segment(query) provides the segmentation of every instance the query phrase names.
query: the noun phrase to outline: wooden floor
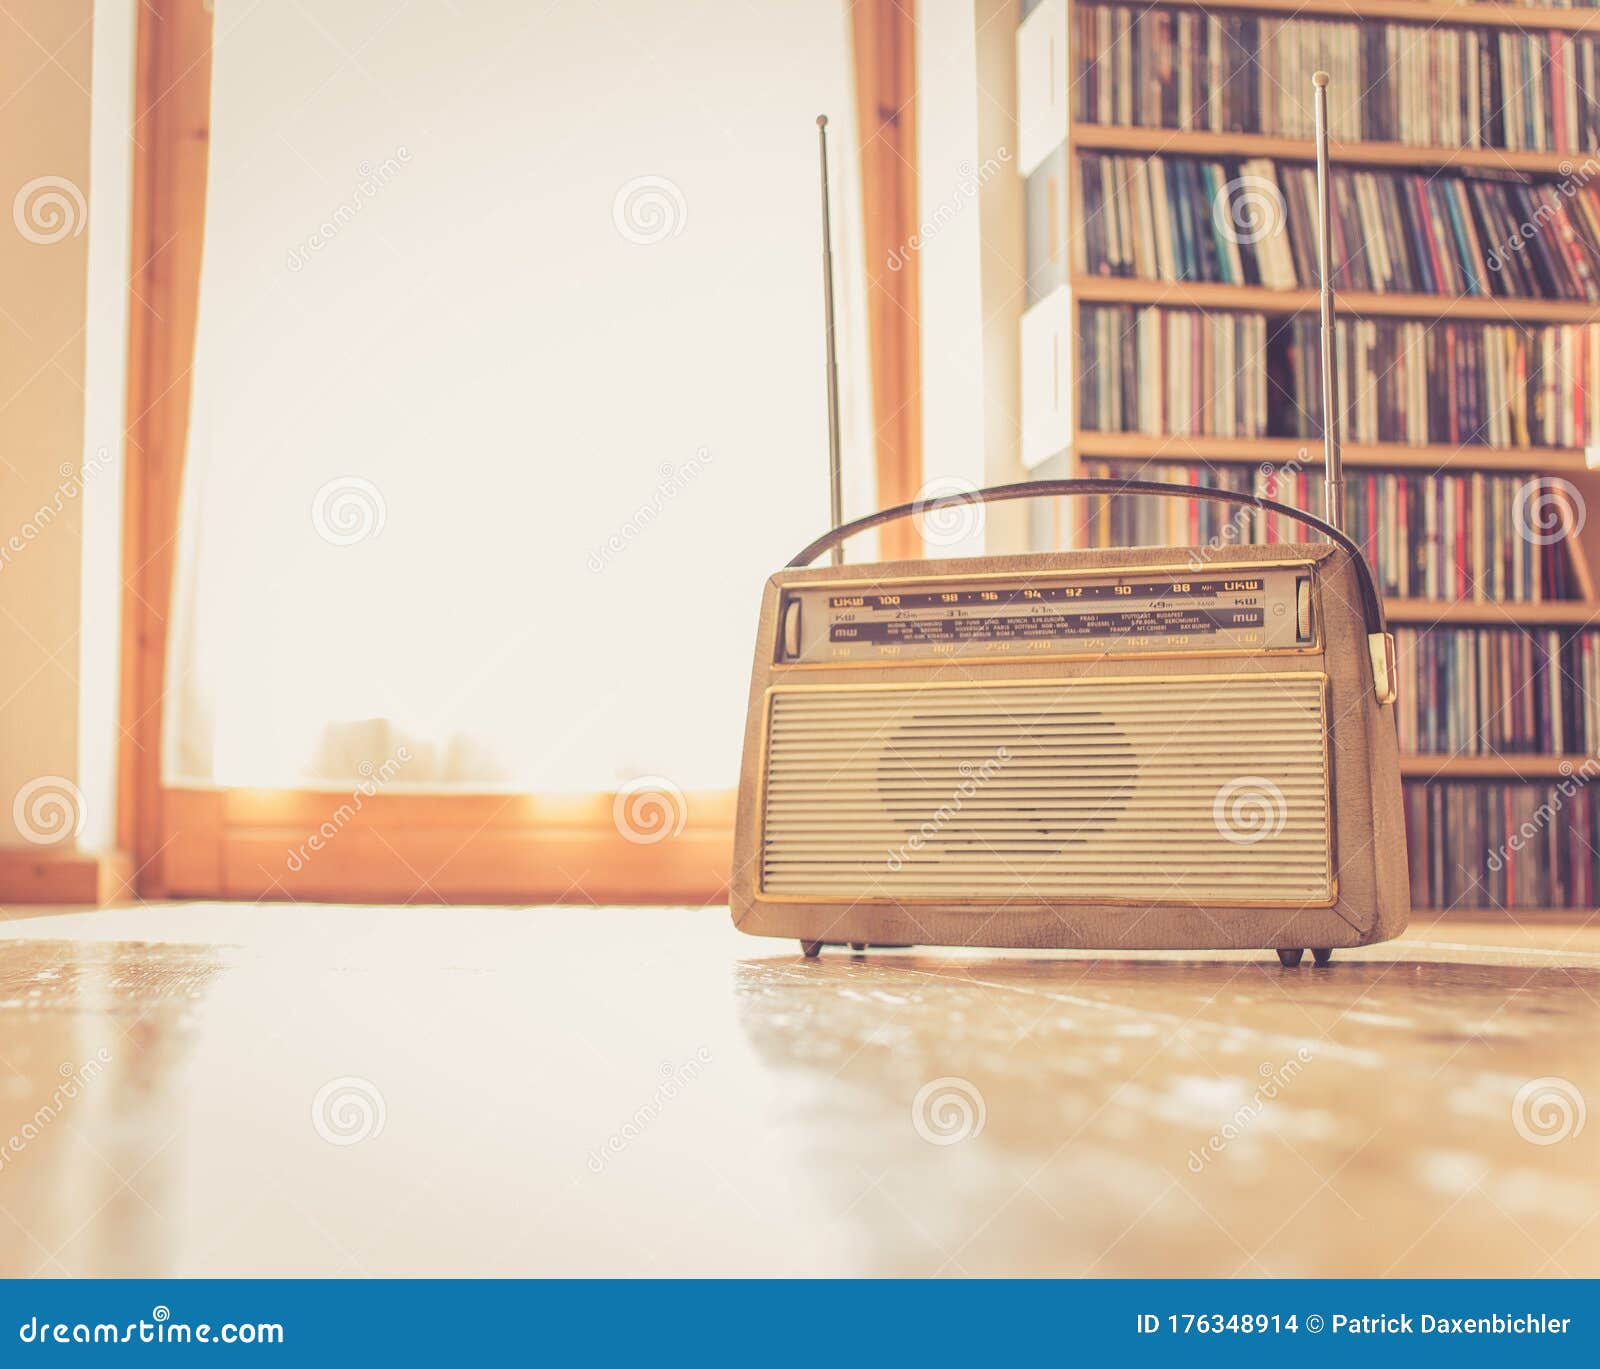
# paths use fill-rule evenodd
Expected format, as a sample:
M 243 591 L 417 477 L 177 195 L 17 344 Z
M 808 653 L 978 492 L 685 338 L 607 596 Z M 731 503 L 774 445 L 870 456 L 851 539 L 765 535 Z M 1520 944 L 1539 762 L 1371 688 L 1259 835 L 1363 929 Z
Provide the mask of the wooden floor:
M 83 913 L 14 910 L 0 921 L 0 1275 L 755 1274 L 1600 1275 L 1600 1120 L 1578 1129 L 1585 1100 L 1600 1101 L 1600 929 L 1444 923 L 1367 953 L 1339 953 L 1329 970 L 1282 970 L 1270 955 L 1114 957 L 834 951 L 806 963 L 791 944 L 739 937 L 720 911 L 391 909 L 184 905 Z

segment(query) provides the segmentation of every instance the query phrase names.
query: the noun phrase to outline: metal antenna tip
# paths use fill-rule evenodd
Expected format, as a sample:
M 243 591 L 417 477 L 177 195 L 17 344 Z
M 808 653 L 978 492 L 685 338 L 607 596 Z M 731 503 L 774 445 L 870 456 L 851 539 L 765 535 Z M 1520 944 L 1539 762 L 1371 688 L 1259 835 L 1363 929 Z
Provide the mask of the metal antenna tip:
M 1313 82 L 1316 87 L 1326 87 L 1329 83 L 1329 76 L 1327 72 L 1323 71 L 1316 71 L 1313 76 Z
M 828 117 L 824 114 L 818 116 L 816 121 L 819 128 L 825 128 L 828 123 Z

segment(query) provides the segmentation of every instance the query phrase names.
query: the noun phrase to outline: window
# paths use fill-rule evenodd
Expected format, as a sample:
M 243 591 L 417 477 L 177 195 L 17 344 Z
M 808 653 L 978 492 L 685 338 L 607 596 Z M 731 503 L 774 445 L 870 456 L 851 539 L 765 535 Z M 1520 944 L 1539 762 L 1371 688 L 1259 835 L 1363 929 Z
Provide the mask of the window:
M 213 59 L 210 175 L 165 733 L 165 779 L 185 787 L 344 788 L 379 771 L 392 791 L 592 792 L 657 775 L 688 791 L 734 784 L 756 610 L 764 577 L 827 524 L 815 114 L 831 113 L 849 506 L 872 504 L 848 31 L 845 12 L 821 5 L 529 7 L 511 0 L 447 10 L 356 0 L 333 9 L 217 2 Z

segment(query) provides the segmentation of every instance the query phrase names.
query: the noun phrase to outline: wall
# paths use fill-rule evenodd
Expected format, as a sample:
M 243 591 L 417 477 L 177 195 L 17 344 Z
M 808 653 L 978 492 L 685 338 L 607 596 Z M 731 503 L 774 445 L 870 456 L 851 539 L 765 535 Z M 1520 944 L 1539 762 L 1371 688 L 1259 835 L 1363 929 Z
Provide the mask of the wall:
M 134 0 L 11 0 L 0 14 L 0 212 L 0 402 L 0 847 L 59 851 L 104 846 L 113 830 L 114 763 L 123 381 L 125 356 Z
M 113 0 L 95 0 L 89 178 L 94 189 L 89 208 L 85 352 L 83 462 L 89 474 L 82 497 L 82 552 L 80 586 L 78 782 L 85 795 L 85 827 L 79 841 L 90 849 L 106 849 L 114 841 L 121 613 L 124 384 L 127 357 L 132 179 L 132 141 L 129 128 L 133 99 L 136 4 Z
M 930 0 L 918 7 L 919 241 L 907 247 L 920 253 L 923 393 L 924 471 L 930 495 L 1022 479 L 1015 316 L 1022 259 L 1023 184 L 1016 172 L 1014 14 L 1013 0 Z M 954 517 L 925 533 L 929 556 L 1025 551 L 1026 505 L 989 505 L 982 519 Z

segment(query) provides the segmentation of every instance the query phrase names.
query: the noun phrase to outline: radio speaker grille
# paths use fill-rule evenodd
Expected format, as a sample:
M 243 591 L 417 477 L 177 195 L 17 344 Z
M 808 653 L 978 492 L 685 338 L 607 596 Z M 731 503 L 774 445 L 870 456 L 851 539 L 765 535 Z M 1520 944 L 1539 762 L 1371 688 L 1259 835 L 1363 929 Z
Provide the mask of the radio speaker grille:
M 1210 904 L 1328 904 L 1333 899 L 1325 675 L 1301 674 L 1052 681 L 997 685 L 777 689 L 772 692 L 764 790 L 761 892 L 770 897 L 911 902 L 1016 901 Z

